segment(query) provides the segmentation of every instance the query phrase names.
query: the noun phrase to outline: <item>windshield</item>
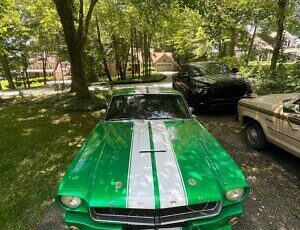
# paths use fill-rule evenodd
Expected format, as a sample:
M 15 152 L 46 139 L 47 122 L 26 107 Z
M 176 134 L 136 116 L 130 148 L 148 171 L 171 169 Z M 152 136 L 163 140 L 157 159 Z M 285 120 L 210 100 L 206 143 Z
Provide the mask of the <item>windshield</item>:
M 106 120 L 124 120 L 139 119 L 144 120 L 167 119 L 189 119 L 191 118 L 185 103 L 181 96 L 177 95 L 159 94 L 141 94 L 137 95 L 122 95 L 113 97 L 109 108 L 107 113 Z
M 226 65 L 222 63 L 201 63 L 199 66 L 200 69 L 207 75 L 222 74 L 226 74 L 230 73 L 230 70 L 227 65 Z

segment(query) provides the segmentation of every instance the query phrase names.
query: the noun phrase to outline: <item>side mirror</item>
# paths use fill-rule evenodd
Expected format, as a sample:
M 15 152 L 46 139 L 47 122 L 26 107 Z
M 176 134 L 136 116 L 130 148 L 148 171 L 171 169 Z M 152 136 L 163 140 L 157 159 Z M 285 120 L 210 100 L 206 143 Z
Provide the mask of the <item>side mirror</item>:
M 294 104 L 284 103 L 283 108 L 283 112 L 286 113 L 299 113 L 300 111 L 299 105 Z
M 189 112 L 190 110 L 191 114 L 194 114 L 194 110 L 195 111 L 193 107 L 189 107 Z
M 231 70 L 233 74 L 240 72 L 238 71 L 240 70 L 236 67 L 233 67 L 235 68 L 231 68 L 233 69 Z
M 179 71 L 178 76 L 181 78 L 188 78 L 189 76 L 187 72 L 185 71 Z

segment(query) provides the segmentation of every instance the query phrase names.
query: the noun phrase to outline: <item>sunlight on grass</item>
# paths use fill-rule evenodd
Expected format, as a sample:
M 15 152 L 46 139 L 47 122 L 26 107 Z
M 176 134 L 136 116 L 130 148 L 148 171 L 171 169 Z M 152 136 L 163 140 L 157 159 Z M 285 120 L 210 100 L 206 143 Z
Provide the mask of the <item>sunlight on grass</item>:
M 0 108 L 0 162 L 0 192 L 1 196 L 0 205 L 0 217 L 1 229 L 33 229 L 39 221 L 44 210 L 53 200 L 58 183 L 75 154 L 79 146 L 81 146 L 86 137 L 100 119 L 101 113 L 97 112 L 72 112 L 68 113 L 56 111 L 53 104 L 46 100 L 33 101 L 24 103 L 12 103 Z

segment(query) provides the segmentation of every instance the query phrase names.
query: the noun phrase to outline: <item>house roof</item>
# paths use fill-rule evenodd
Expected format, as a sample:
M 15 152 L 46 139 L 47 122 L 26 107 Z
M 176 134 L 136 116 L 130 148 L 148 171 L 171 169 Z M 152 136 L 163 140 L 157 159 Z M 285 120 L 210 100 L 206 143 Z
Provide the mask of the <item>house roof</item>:
M 254 41 L 254 45 L 255 45 L 257 49 L 262 50 L 266 50 L 273 51 L 273 47 L 261 38 L 257 36 L 258 37 L 255 37 Z
M 298 38 L 298 37 L 292 34 L 285 30 L 284 31 L 284 37 L 287 39 L 293 40 Z M 271 32 L 270 37 L 275 38 L 277 33 L 278 32 Z
M 164 55 L 172 62 L 177 65 L 178 65 L 173 58 L 173 54 L 170 52 L 156 52 L 152 49 L 150 50 L 151 54 L 151 59 L 152 63 L 157 63 L 157 61 L 159 61 Z M 138 54 L 138 59 L 141 64 L 143 61 L 142 53 L 139 49 Z

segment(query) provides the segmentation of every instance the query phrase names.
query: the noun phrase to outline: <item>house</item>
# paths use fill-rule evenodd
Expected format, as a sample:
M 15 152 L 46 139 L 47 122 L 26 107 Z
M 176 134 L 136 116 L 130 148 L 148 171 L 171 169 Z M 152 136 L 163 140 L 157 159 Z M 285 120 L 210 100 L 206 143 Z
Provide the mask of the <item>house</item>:
M 283 43 L 282 47 L 283 53 L 287 54 L 289 60 L 295 60 L 300 58 L 300 38 L 294 35 L 293 35 L 287 31 L 284 31 Z M 256 56 L 257 60 L 261 61 L 264 60 L 271 60 L 273 52 L 273 44 L 269 41 L 264 40 L 258 33 L 255 37 L 253 45 L 253 53 L 254 53 L 258 54 Z M 240 48 L 236 47 L 236 53 L 237 57 L 239 57 L 247 54 L 248 50 L 244 48 Z M 273 40 L 274 41 L 276 37 L 276 32 L 271 32 L 269 35 L 269 40 Z
M 286 54 L 288 54 L 290 59 L 299 59 L 300 57 L 300 38 L 294 35 L 293 35 L 287 31 L 285 31 L 284 34 L 283 48 L 283 52 Z M 275 34 L 276 36 L 276 33 Z
M 283 53 L 287 55 L 289 60 L 295 60 L 300 58 L 300 38 L 292 34 L 285 30 L 283 34 L 283 36 L 282 49 Z M 270 48 L 266 49 L 269 50 L 266 60 L 271 60 L 272 57 L 273 47 L 271 44 L 269 44 L 261 38 L 258 35 L 256 38 L 262 41 L 266 45 L 261 46 L 260 44 L 256 44 L 256 47 L 262 47 L 267 45 Z M 271 32 L 269 36 L 274 40 L 276 37 L 277 32 Z
M 171 52 L 155 52 L 153 48 L 150 50 L 151 60 L 151 68 L 158 72 L 171 71 L 177 71 L 179 66 L 178 65 L 173 58 L 173 56 Z M 137 71 L 142 71 L 143 67 L 143 58 L 142 53 L 143 52 L 139 51 L 138 52 L 137 58 L 135 55 L 135 65 L 134 69 Z M 108 61 L 107 63 L 110 74 L 114 76 L 118 74 L 116 69 L 116 65 L 115 61 Z M 131 60 L 128 60 L 127 73 L 131 72 Z
M 267 60 L 271 60 L 273 51 L 273 47 L 259 36 L 256 36 L 254 39 L 252 53 L 256 53 L 256 59 L 260 61 Z M 249 50 L 244 48 L 246 47 L 237 47 L 235 48 L 236 56 L 239 57 L 247 55 L 248 51 Z
M 173 56 L 171 52 L 151 52 L 152 65 L 156 70 L 157 72 L 170 71 L 177 71 L 178 69 L 178 64 L 174 61 Z
M 48 57 L 47 55 L 46 69 L 46 73 L 48 77 L 52 77 L 57 80 L 59 80 L 63 78 L 68 78 L 70 74 L 70 70 L 71 66 L 68 62 L 59 62 L 58 58 L 54 55 L 49 55 Z M 35 57 L 30 59 L 29 60 L 29 65 L 27 69 L 27 74 L 28 72 L 29 76 L 34 78 L 43 76 L 43 59 L 40 57 Z

